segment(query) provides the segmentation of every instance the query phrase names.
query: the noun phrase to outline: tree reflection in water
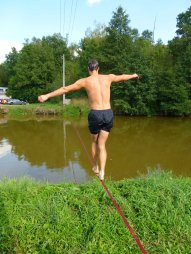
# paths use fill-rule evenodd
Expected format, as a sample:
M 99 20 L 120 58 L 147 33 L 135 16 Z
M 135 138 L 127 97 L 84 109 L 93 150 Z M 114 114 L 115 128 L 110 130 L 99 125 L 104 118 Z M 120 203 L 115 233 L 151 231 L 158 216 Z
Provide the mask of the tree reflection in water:
M 45 178 L 53 182 L 67 181 L 80 182 L 87 181 L 93 174 L 86 154 L 84 151 L 72 126 L 71 121 L 55 120 L 40 120 L 18 121 L 11 120 L 0 123 L 0 151 L 1 161 L 4 165 L 0 172 L 0 177 L 4 176 L 8 172 L 13 172 L 7 176 L 15 176 L 17 169 L 20 173 L 19 176 L 25 173 L 36 178 L 41 180 Z M 191 176 L 190 168 L 191 160 L 190 152 L 191 148 L 191 118 L 143 118 L 115 117 L 114 127 L 111 133 L 107 144 L 108 154 L 108 160 L 106 168 L 106 177 L 110 177 L 114 179 L 121 179 L 127 177 L 134 177 L 141 173 L 145 173 L 148 167 L 158 167 L 171 170 L 178 175 Z M 76 122 L 77 127 L 85 143 L 86 147 L 90 149 L 91 145 L 91 141 L 87 126 L 87 119 L 77 119 Z

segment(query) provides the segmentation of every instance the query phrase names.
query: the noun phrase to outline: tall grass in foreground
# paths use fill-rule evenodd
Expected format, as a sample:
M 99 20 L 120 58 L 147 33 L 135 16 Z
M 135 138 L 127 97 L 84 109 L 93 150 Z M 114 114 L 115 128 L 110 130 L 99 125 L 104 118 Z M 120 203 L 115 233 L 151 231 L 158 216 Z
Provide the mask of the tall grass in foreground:
M 62 183 L 62 184 L 38 183 L 26 178 L 16 180 L 10 180 L 6 179 L 0 182 L 0 254 L 4 253 L 59 254 L 63 253 L 70 254 L 86 253 L 136 254 L 141 253 L 134 240 L 127 229 L 98 180 L 96 179 L 86 184 L 79 185 Z M 121 207 L 125 215 L 145 247 L 149 254 L 170 254 L 191 254 L 191 179 L 181 178 L 172 178 L 171 173 L 153 171 L 155 172 L 137 179 L 117 181 L 106 181 L 106 184 Z

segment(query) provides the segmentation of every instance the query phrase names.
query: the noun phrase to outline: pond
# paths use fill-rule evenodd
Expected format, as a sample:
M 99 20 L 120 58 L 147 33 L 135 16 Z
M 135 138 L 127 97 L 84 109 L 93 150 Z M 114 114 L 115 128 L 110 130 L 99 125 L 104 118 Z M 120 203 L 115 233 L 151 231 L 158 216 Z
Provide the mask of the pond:
M 0 179 L 7 177 L 13 178 L 14 177 L 28 176 L 40 181 L 48 181 L 56 183 L 65 181 L 79 183 L 89 181 L 94 175 L 91 169 L 91 165 L 82 145 L 76 133 L 74 126 L 76 126 L 85 144 L 90 152 L 91 141 L 87 125 L 87 120 L 84 118 L 66 120 L 43 118 L 22 121 L 16 120 L 8 120 L 5 118 L 0 118 Z M 151 117 L 153 118 L 139 117 L 132 118 L 131 117 L 115 117 L 114 125 L 107 143 L 108 158 L 106 168 L 106 178 L 117 180 L 125 178 L 132 178 L 147 173 L 148 170 L 154 168 L 163 169 L 172 171 L 174 175 L 191 176 L 191 118 L 169 118 Z

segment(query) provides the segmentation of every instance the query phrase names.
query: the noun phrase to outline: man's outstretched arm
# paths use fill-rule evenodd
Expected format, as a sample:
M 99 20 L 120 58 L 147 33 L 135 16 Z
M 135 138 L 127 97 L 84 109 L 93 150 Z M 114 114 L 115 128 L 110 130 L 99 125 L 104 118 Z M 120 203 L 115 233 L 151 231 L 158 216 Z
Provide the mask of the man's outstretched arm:
M 110 74 L 109 76 L 111 80 L 111 82 L 117 82 L 126 81 L 132 79 L 137 79 L 140 77 L 136 74 L 133 74 L 129 75 L 125 74 L 119 75 Z
M 83 86 L 83 79 L 81 79 L 77 81 L 73 84 L 65 87 L 62 87 L 52 92 L 42 95 L 38 96 L 38 100 L 39 102 L 43 102 L 49 99 L 50 98 L 61 95 L 65 93 L 72 92 L 70 91 L 75 91 L 81 89 Z

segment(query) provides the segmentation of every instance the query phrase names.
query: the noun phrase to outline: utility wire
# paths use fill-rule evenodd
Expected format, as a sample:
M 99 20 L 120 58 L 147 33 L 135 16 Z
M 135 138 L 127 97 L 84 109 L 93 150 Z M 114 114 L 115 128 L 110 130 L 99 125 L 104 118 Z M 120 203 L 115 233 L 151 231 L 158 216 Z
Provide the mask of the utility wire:
M 75 20 L 76 16 L 76 12 L 78 3 L 78 0 L 76 0 L 75 8 L 74 13 L 73 21 L 72 24 L 70 37 L 72 37 L 72 34 Z
M 62 0 L 60 0 L 60 36 L 61 34 L 61 30 L 62 18 L 61 17 L 62 15 L 61 8 L 62 10 L 61 6 L 62 8 L 61 3 Z
M 155 35 L 156 21 L 156 15 L 155 17 L 153 29 L 153 44 L 155 40 Z
M 70 15 L 69 19 L 69 23 L 68 36 L 68 40 L 69 42 L 69 37 L 71 30 L 72 17 L 73 7 L 73 2 L 75 1 L 72 0 L 71 7 Z
M 65 16 L 66 4 L 66 0 L 64 0 L 64 7 L 63 20 L 63 37 L 65 38 L 66 37 L 65 26 Z

